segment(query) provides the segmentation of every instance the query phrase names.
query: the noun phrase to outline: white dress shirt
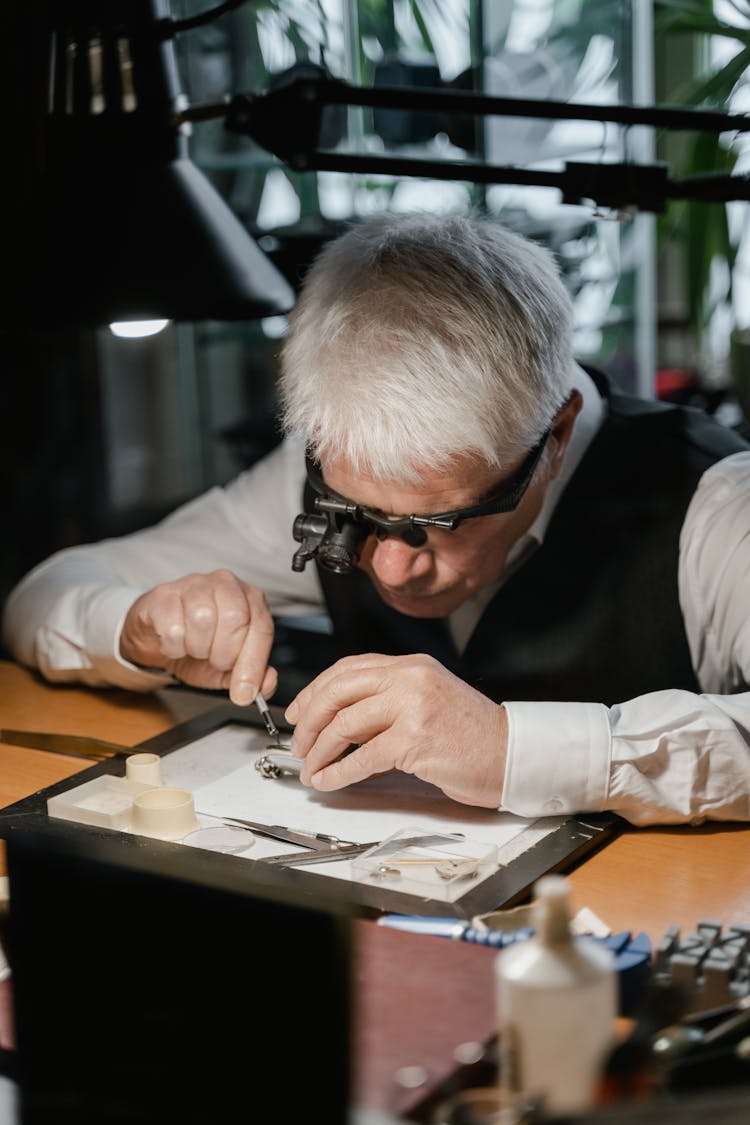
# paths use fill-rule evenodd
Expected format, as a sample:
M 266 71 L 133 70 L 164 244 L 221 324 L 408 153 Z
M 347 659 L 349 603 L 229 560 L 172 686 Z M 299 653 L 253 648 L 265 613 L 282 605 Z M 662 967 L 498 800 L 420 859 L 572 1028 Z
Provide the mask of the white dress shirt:
M 505 702 L 509 723 L 509 745 L 502 807 L 525 817 L 612 809 L 634 824 L 750 820 L 750 690 L 740 690 L 750 683 L 750 452 L 731 455 L 705 472 L 688 509 L 680 539 L 679 596 L 692 659 L 703 695 L 675 689 L 655 692 L 609 707 L 591 702 Z M 123 537 L 61 551 L 31 571 L 9 596 L 4 615 L 5 642 L 19 661 L 39 669 L 47 679 L 148 691 L 172 679 L 128 664 L 119 656 L 119 634 L 128 608 L 143 591 L 186 574 L 226 568 L 263 590 L 275 616 L 321 613 L 324 603 L 315 567 L 292 572 L 293 521 L 300 508 L 304 476 L 304 452 L 295 440 L 285 440 L 267 457 L 224 487 L 213 489 L 182 507 L 154 527 Z M 555 504 L 601 421 L 602 403 L 587 374 L 579 370 L 576 380 L 584 399 L 562 475 L 551 485 L 538 519 L 509 557 L 505 580 L 541 542 Z M 497 585 L 458 609 L 450 622 L 455 640 L 462 649 Z

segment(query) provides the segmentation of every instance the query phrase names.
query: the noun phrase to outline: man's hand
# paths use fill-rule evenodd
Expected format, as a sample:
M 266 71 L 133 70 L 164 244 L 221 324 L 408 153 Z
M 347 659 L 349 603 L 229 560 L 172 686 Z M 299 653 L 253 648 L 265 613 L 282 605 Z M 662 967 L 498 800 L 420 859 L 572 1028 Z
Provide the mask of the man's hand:
M 233 702 L 242 705 L 250 704 L 259 690 L 269 697 L 277 686 L 277 672 L 267 664 L 274 636 L 273 621 L 262 591 L 239 580 L 229 570 L 218 570 L 208 574 L 192 574 L 154 588 L 137 599 L 126 616 L 120 639 L 120 652 L 125 660 L 140 666 L 163 669 L 188 684 L 209 689 L 228 689 Z
M 468 804 L 492 808 L 500 807 L 504 776 L 507 738 L 507 722 L 504 709 L 463 682 L 427 655 L 391 656 L 369 654 L 341 659 L 304 688 L 286 710 L 286 719 L 296 725 L 291 746 L 295 755 L 304 759 L 301 780 L 319 791 L 332 791 L 393 769 L 412 774 L 439 787 L 450 798 Z M 354 743 L 357 748 L 340 757 Z

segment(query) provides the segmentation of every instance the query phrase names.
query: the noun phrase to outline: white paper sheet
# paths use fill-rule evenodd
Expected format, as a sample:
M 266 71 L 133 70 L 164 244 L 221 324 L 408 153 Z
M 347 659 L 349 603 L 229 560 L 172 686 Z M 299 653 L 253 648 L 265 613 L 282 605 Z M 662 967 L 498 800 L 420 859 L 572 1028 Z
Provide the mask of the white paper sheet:
M 332 793 L 320 793 L 304 786 L 295 778 L 265 779 L 251 763 L 197 790 L 194 795 L 196 807 L 202 813 L 249 818 L 269 824 L 281 824 L 298 830 L 328 833 L 353 842 L 378 841 L 405 827 L 417 827 L 431 833 L 442 831 L 462 833 L 468 837 L 502 845 L 526 827 L 528 822 L 510 814 L 462 805 L 449 800 L 436 788 L 408 775 L 394 774 L 371 779 Z
M 237 817 L 312 832 L 321 832 L 358 843 L 381 841 L 401 829 L 414 828 L 431 833 L 463 833 L 467 838 L 494 844 L 499 850 L 499 861 L 506 864 L 557 827 L 564 818 L 524 819 L 513 814 L 463 805 L 446 797 L 439 789 L 412 776 L 396 773 L 368 780 L 334 793 L 321 793 L 303 786 L 296 777 L 264 778 L 254 765 L 268 747 L 266 732 L 233 723 L 229 723 L 161 759 L 166 784 L 183 786 L 193 792 L 196 810 L 203 824 L 210 824 L 207 814 L 217 817 Z M 246 853 L 248 859 L 299 852 L 299 847 L 258 837 Z M 350 860 L 308 865 L 305 870 L 345 879 L 351 878 Z

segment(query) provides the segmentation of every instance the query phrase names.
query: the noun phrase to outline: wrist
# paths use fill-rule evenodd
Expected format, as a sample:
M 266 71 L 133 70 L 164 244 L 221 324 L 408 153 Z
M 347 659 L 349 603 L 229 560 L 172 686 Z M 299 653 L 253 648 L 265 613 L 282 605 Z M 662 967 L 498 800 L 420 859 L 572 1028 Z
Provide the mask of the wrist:
M 496 748 L 497 770 L 497 800 L 494 807 L 502 807 L 502 799 L 504 788 L 507 763 L 509 728 L 507 712 L 503 703 L 497 707 L 497 725 Z

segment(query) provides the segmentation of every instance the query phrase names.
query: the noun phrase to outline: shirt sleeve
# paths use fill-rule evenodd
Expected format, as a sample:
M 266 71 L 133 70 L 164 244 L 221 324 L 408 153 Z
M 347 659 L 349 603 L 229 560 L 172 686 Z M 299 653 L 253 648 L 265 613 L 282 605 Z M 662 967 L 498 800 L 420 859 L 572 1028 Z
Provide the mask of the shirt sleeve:
M 676 689 L 650 693 L 609 708 L 595 703 L 505 702 L 510 736 L 502 807 L 519 815 L 534 817 L 558 813 L 612 810 L 637 825 L 750 819 L 750 633 L 750 453 L 738 453 L 718 463 L 703 475 L 686 515 L 680 540 L 679 591 L 684 623 L 701 694 Z
M 680 541 L 679 595 L 693 665 L 703 690 L 715 693 L 728 693 L 750 687 L 750 451 L 723 459 L 704 474 L 686 515 Z
M 509 730 L 508 762 L 502 801 L 503 809 L 528 817 L 610 809 L 635 825 L 688 823 L 699 824 L 707 820 L 750 820 L 750 692 L 729 696 L 700 695 L 676 689 L 645 694 L 611 709 L 599 704 L 506 702 Z
M 4 641 L 17 661 L 38 669 L 47 679 L 149 691 L 172 680 L 167 674 L 146 672 L 122 660 L 119 654 L 119 636 L 125 616 L 138 596 L 156 585 L 192 573 L 207 573 L 220 568 L 229 569 L 244 581 L 262 588 L 273 614 L 291 616 L 321 612 L 323 601 L 314 566 L 299 574 L 290 568 L 295 545 L 291 527 L 301 505 L 304 474 L 304 455 L 295 441 L 285 441 L 263 460 L 222 488 L 215 488 L 184 505 L 154 527 L 123 537 L 60 551 L 34 569 L 12 591 L 5 608 L 3 623 Z

